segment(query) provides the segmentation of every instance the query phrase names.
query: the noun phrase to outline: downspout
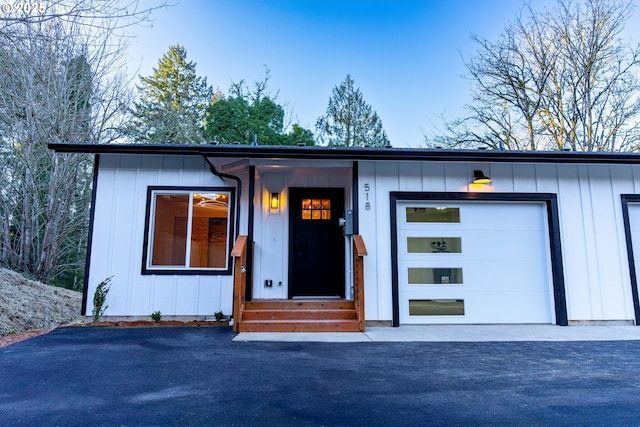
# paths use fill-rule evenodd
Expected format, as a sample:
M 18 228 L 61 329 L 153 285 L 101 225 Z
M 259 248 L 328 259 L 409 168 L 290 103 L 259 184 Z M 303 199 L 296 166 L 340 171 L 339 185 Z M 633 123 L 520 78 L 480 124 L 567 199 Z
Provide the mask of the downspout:
M 210 172 L 214 175 L 218 176 L 222 179 L 231 179 L 237 182 L 237 190 L 238 194 L 237 198 L 236 219 L 234 237 L 234 241 L 236 240 L 239 234 L 240 220 L 240 211 L 242 191 L 242 183 L 240 178 L 236 176 L 219 172 L 207 157 L 203 155 L 203 157 L 210 167 Z
M 203 157 L 210 167 L 210 171 L 213 175 L 217 176 L 222 179 L 231 179 L 236 181 L 236 186 L 238 195 L 237 198 L 236 218 L 235 225 L 234 242 L 236 241 L 239 235 L 240 221 L 241 195 L 242 197 L 242 184 L 241 179 L 237 176 L 223 173 L 218 171 L 208 157 L 204 156 Z

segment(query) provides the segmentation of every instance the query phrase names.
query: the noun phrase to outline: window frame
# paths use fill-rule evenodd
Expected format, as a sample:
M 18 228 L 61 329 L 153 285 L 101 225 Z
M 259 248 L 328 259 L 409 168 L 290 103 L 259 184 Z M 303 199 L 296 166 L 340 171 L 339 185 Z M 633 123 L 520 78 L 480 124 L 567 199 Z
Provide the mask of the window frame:
M 236 203 L 234 187 L 212 187 L 190 186 L 148 186 L 146 204 L 141 275 L 232 275 L 232 261 L 231 252 L 233 245 Z M 168 266 L 152 267 L 151 262 L 152 252 L 155 210 L 155 196 L 168 194 L 175 195 L 186 195 L 191 201 L 194 193 L 204 193 L 207 192 L 222 192 L 229 193 L 228 214 L 227 219 L 228 228 L 226 262 L 226 267 L 220 268 L 210 268 L 182 266 Z M 191 227 L 188 223 L 187 242 L 191 240 Z M 189 208 L 188 218 L 192 219 L 191 202 Z

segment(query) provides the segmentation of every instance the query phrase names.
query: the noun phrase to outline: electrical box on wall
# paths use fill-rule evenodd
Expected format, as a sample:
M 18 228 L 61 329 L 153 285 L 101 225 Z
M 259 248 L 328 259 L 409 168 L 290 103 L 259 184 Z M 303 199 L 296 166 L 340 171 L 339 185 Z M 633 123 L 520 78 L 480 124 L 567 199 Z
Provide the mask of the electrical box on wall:
M 343 227 L 345 236 L 346 235 L 353 235 L 353 211 L 351 210 L 346 210 L 344 213 L 344 218 L 340 218 L 339 223 L 339 225 Z

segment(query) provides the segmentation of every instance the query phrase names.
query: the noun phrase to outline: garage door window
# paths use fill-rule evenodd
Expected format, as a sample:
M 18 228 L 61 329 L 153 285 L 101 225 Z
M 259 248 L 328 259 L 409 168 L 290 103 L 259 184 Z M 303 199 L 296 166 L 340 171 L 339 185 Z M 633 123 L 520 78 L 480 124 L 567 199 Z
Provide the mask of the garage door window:
M 409 223 L 460 223 L 460 209 L 457 207 L 453 208 L 445 207 L 406 207 L 406 221 Z
M 409 299 L 409 314 L 412 316 L 441 316 L 464 315 L 464 300 L 460 299 L 429 299 L 417 300 Z
M 407 237 L 407 253 L 417 253 L 421 254 L 434 253 L 444 254 L 445 253 L 462 253 L 461 238 L 457 237 Z
M 462 268 L 427 268 L 419 267 L 417 268 L 408 268 L 408 285 L 435 285 L 458 284 L 463 284 L 462 275 Z

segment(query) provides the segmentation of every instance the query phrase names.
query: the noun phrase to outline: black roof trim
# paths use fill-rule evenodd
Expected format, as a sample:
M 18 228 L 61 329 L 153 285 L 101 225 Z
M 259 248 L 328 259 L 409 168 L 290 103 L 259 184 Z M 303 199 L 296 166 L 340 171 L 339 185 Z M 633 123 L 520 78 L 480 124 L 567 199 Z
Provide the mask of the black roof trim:
M 408 148 L 383 148 L 361 147 L 357 148 L 309 146 L 305 147 L 291 146 L 215 145 L 211 144 L 193 145 L 161 144 L 96 144 L 74 143 L 53 143 L 48 145 L 49 149 L 64 153 L 127 154 L 166 155 L 190 155 L 235 158 L 276 159 L 369 160 L 423 161 L 486 162 L 553 163 L 640 163 L 640 155 L 635 153 L 605 152 L 538 151 L 463 150 Z

